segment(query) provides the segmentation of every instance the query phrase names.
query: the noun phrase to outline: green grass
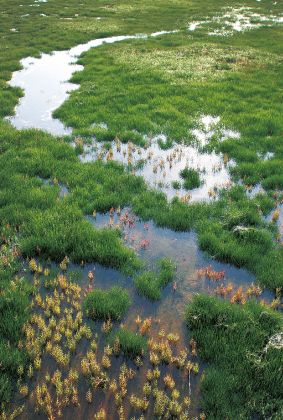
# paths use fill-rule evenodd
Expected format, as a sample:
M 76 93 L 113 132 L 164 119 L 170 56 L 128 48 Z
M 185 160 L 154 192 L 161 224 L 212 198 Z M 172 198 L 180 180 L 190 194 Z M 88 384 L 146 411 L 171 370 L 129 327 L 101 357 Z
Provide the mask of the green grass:
M 88 293 L 85 299 L 84 304 L 84 308 L 90 318 L 94 319 L 107 321 L 110 318 L 115 321 L 120 319 L 126 312 L 131 303 L 130 295 L 128 291 L 119 287 L 113 287 L 107 291 L 97 290 Z
M 119 328 L 115 333 L 111 333 L 109 337 L 109 344 L 113 347 L 118 337 L 120 349 L 124 357 L 129 358 L 134 358 L 142 355 L 147 352 L 147 338 L 138 333 L 133 332 L 126 328 Z
M 277 290 L 277 294 L 281 296 L 283 293 L 283 275 L 282 271 L 283 257 L 283 245 L 279 245 L 281 246 L 275 249 L 271 252 L 263 259 L 258 267 L 257 273 L 259 281 L 263 284 L 270 290 L 275 293 Z
M 208 419 L 236 419 L 249 418 L 256 413 L 262 418 L 281 418 L 282 412 L 283 394 L 281 385 L 282 373 L 280 368 L 283 350 L 272 345 L 265 351 L 271 337 L 282 331 L 282 315 L 258 304 L 254 299 L 248 300 L 244 306 L 235 304 L 205 295 L 195 295 L 193 300 L 186 308 L 186 321 L 198 346 L 201 360 L 212 363 L 205 373 L 205 377 L 201 384 L 201 390 L 203 394 L 202 408 Z
M 20 246 L 24 256 L 61 261 L 68 254 L 74 262 L 95 262 L 130 275 L 138 272 L 142 265 L 133 251 L 125 247 L 117 230 L 97 230 L 83 218 L 94 211 L 106 214 L 112 207 L 129 205 L 142 220 L 153 220 L 157 227 L 166 227 L 179 232 L 195 229 L 198 234 L 199 247 L 217 259 L 250 270 L 271 290 L 281 293 L 283 285 L 282 268 L 282 249 L 275 245 L 276 224 L 263 222 L 260 211 L 266 216 L 275 206 L 275 192 L 283 188 L 282 107 L 282 24 L 222 37 L 208 36 L 209 24 L 192 32 L 187 30 L 188 22 L 214 17 L 228 2 L 211 0 L 201 3 L 194 0 L 149 1 L 125 0 L 118 3 L 88 0 L 80 4 L 73 0 L 40 3 L 40 7 L 20 6 L 19 0 L 2 0 L 0 19 L 0 117 L 11 115 L 24 91 L 6 85 L 13 72 L 20 69 L 20 58 L 63 49 L 101 37 L 178 29 L 178 33 L 102 46 L 83 54 L 78 61 L 85 66 L 84 71 L 73 75 L 72 81 L 81 85 L 54 114 L 86 139 L 94 135 L 97 141 L 111 142 L 117 135 L 122 142 L 132 141 L 144 147 L 146 143 L 142 135 L 167 134 L 167 142 L 159 141 L 159 148 L 165 149 L 175 142 L 191 144 L 193 140 L 189 131 L 197 126 L 198 116 L 207 114 L 221 116 L 221 122 L 227 127 L 240 132 L 240 139 L 229 138 L 224 141 L 216 135 L 209 142 L 207 149 L 222 153 L 235 160 L 236 166 L 229 168 L 233 180 L 248 185 L 261 184 L 268 192 L 248 200 L 244 187 L 238 186 L 219 193 L 219 200 L 211 203 L 183 204 L 176 196 L 170 203 L 163 193 L 148 189 L 143 179 L 126 172 L 124 167 L 114 162 L 106 164 L 99 161 L 82 164 L 77 157 L 83 148 L 71 149 L 70 138 L 61 139 L 36 130 L 17 130 L 0 121 L 0 245 L 9 244 L 15 232 L 20 238 Z M 245 418 L 253 410 L 268 416 L 268 403 L 278 412 L 281 404 L 279 358 L 274 348 L 263 355 L 259 372 L 255 374 L 254 359 L 245 362 L 244 346 L 251 352 L 261 351 L 276 324 L 276 314 L 259 317 L 252 303 L 245 309 L 233 307 L 231 312 L 236 320 L 235 332 L 228 310 L 229 340 L 222 340 L 226 327 L 215 327 L 211 315 L 219 317 L 227 312 L 226 304 L 211 305 L 202 297 L 204 304 L 203 342 L 201 336 L 196 337 L 200 347 L 208 346 L 207 357 L 219 363 L 207 374 L 203 387 L 208 415 L 236 418 L 242 409 Z M 1 411 L 7 408 L 12 395 L 12 386 L 19 363 L 25 364 L 27 355 L 18 349 L 22 326 L 29 316 L 27 308 L 30 288 L 25 280 L 15 288 L 11 282 L 17 269 L 8 266 L 0 270 L 0 318 L 0 359 L 3 363 L 0 387 Z M 160 274 L 146 272 L 135 278 L 135 285 L 146 298 L 160 299 L 161 289 L 173 278 L 160 268 Z M 260 13 L 280 15 L 283 11 L 281 2 L 255 4 L 253 0 L 245 0 L 242 6 L 260 9 Z M 69 196 L 58 201 L 60 188 L 52 183 L 55 177 L 61 185 L 69 185 Z M 107 297 L 101 311 L 101 319 L 108 319 Z M 248 406 L 249 384 L 256 399 Z M 91 125 L 95 122 L 107 123 L 108 130 Z M 260 159 L 269 151 L 274 155 L 267 160 Z M 199 185 L 185 181 L 185 189 Z M 9 353 L 6 346 L 7 336 L 11 337 Z M 229 6 L 238 8 L 238 2 L 231 0 Z M 224 350 L 225 369 L 220 360 Z M 218 28 L 218 23 L 210 23 L 212 29 Z M 247 375 L 256 378 L 251 385 Z M 206 320 L 211 330 L 206 332 Z
M 176 263 L 171 260 L 166 258 L 162 258 L 157 264 L 157 268 L 160 271 L 146 271 L 134 277 L 134 284 L 135 288 L 141 296 L 148 299 L 152 301 L 159 301 L 162 297 L 162 290 L 173 280 L 174 276 L 174 272 L 176 267 Z
M 190 169 L 186 168 L 180 171 L 180 177 L 185 180 L 183 187 L 186 189 L 193 189 L 198 187 L 202 184 L 201 183 L 199 172 L 193 169 Z
M 105 266 L 116 268 L 129 273 L 142 266 L 133 251 L 124 247 L 118 231 L 105 229 L 99 230 L 94 229 L 90 222 L 84 220 L 84 213 L 91 213 L 95 210 L 105 212 L 113 206 L 123 205 L 129 202 L 129 197 L 139 188 L 146 188 L 142 179 L 124 172 L 123 167 L 113 162 L 107 165 L 98 162 L 85 165 L 78 160 L 72 147 L 67 143 L 58 143 L 57 139 L 46 133 L 33 130 L 21 131 L 12 129 L 7 124 L 3 124 L 0 136 L 0 143 L 2 150 L 0 157 L 1 164 L 0 221 L 4 236 L 9 233 L 5 231 L 7 223 L 11 224 L 12 229 L 21 232 L 21 249 L 24 256 L 32 257 L 49 258 L 58 263 L 68 254 L 76 263 L 95 261 Z M 73 189 L 64 199 L 58 201 L 59 187 L 52 184 L 47 186 L 38 177 L 51 180 L 56 179 Z M 15 152 L 16 159 L 12 158 Z
M 1 412 L 8 410 L 10 401 L 13 394 L 14 380 L 18 373 L 18 369 L 21 364 L 24 370 L 29 359 L 27 351 L 24 346 L 25 335 L 22 329 L 25 323 L 29 322 L 31 311 L 29 304 L 29 297 L 33 289 L 29 283 L 25 278 L 15 276 L 20 267 L 17 256 L 13 256 L 14 247 L 12 243 L 0 249 L 0 358 L 1 364 L 0 387 L 0 406 Z
M 177 190 L 178 189 L 182 188 L 181 187 L 181 184 L 177 181 L 173 181 L 172 183 L 172 187 Z

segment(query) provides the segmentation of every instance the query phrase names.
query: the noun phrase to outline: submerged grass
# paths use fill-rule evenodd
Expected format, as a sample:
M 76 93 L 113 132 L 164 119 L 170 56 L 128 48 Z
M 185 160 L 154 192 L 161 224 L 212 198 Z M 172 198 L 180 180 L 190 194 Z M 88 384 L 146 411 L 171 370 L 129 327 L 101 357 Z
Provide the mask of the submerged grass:
M 131 303 L 130 295 L 129 292 L 124 289 L 117 287 L 113 287 L 107 291 L 97 290 L 92 291 L 87 294 L 84 302 L 84 308 L 87 314 L 90 318 L 107 321 L 109 318 L 115 321 L 120 320 L 127 310 Z
M 208 419 L 232 419 L 249 418 L 256 413 L 262 418 L 278 419 L 282 417 L 282 411 L 283 395 L 281 385 L 282 374 L 280 369 L 282 354 L 282 315 L 264 306 L 260 306 L 255 300 L 249 299 L 244 306 L 235 304 L 205 295 L 195 295 L 193 301 L 186 307 L 186 322 L 198 344 L 200 357 L 204 361 L 213 363 L 206 371 L 201 387 L 204 396 L 202 407 Z

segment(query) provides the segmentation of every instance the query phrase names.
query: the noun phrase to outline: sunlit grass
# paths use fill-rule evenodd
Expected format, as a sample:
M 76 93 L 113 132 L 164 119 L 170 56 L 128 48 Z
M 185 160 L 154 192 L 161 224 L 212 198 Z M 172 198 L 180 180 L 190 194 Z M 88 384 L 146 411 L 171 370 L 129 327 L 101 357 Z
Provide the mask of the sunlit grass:
M 193 300 L 186 308 L 186 321 L 199 347 L 199 354 L 202 360 L 212 362 L 213 365 L 206 369 L 205 376 L 201 384 L 201 389 L 204 395 L 202 406 L 204 412 L 209 413 L 210 418 L 225 418 L 232 419 L 244 417 L 249 419 L 253 413 L 263 414 L 267 416 L 274 412 L 280 415 L 283 397 L 279 379 L 282 375 L 278 368 L 282 352 L 282 344 L 274 344 L 277 333 L 279 338 L 282 327 L 282 315 L 260 305 L 252 299 L 248 299 L 245 305 L 221 301 L 216 298 L 203 295 L 196 295 Z M 272 380 L 275 374 L 277 381 Z
M 129 292 L 124 289 L 118 287 L 114 287 L 106 291 L 98 290 L 94 290 L 88 293 L 85 299 L 84 306 L 87 314 L 90 318 L 95 319 L 107 321 L 110 317 L 111 320 L 121 320 L 122 317 L 126 312 L 131 303 Z
M 144 297 L 152 301 L 157 301 L 161 299 L 162 295 L 162 291 L 173 279 L 176 265 L 171 259 L 162 258 L 157 265 L 157 270 L 159 267 L 159 272 L 153 271 L 146 271 L 141 274 L 137 275 L 134 279 L 134 285 L 139 294 Z
M 118 342 L 119 350 L 120 348 L 124 357 L 130 358 L 134 358 L 138 356 L 141 356 L 147 352 L 147 340 L 144 336 L 139 333 L 137 334 L 133 332 L 126 328 L 120 328 L 114 333 L 109 336 L 109 341 L 112 347 Z

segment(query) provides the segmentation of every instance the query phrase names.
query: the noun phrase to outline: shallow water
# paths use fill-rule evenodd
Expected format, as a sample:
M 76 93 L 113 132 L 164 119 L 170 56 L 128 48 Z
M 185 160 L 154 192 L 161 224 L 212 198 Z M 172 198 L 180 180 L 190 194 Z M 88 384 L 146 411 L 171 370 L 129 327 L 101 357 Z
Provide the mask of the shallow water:
M 28 57 L 20 60 L 24 69 L 13 73 L 12 80 L 8 83 L 12 86 L 18 86 L 24 89 L 24 97 L 20 99 L 20 103 L 15 108 L 16 116 L 6 118 L 18 129 L 33 127 L 46 130 L 53 134 L 58 135 L 71 134 L 72 128 L 67 128 L 58 120 L 52 118 L 52 112 L 62 104 L 68 97 L 71 90 L 77 89 L 80 86 L 67 82 L 71 77 L 72 73 L 83 70 L 83 66 L 75 64 L 76 58 L 82 53 L 93 47 L 99 46 L 104 42 L 111 43 L 127 39 L 136 38 L 133 36 L 119 36 L 94 40 L 87 43 L 78 45 L 69 50 L 63 51 L 56 51 L 51 54 L 42 54 L 41 58 Z
M 149 267 L 154 266 L 154 262 L 162 257 L 171 258 L 177 262 L 176 279 L 178 288 L 174 294 L 172 284 L 165 289 L 164 296 L 174 296 L 174 302 L 173 306 L 178 305 L 180 315 L 184 314 L 184 308 L 187 302 L 192 298 L 194 293 L 199 293 L 204 292 L 213 293 L 222 281 L 211 280 L 205 275 L 199 277 L 197 271 L 199 269 L 211 265 L 212 270 L 219 271 L 225 269 L 225 277 L 223 281 L 226 285 L 231 282 L 234 290 L 243 285 L 243 293 L 247 290 L 249 285 L 253 282 L 256 283 L 255 276 L 250 274 L 244 269 L 238 269 L 228 264 L 218 262 L 211 259 L 207 259 L 204 253 L 198 249 L 197 240 L 197 235 L 194 231 L 188 232 L 175 232 L 169 229 L 156 228 L 153 222 L 144 223 L 140 222 L 136 219 L 134 227 L 120 222 L 120 215 L 115 214 L 111 217 L 107 214 L 103 215 L 97 214 L 95 218 L 88 216 L 87 219 L 92 223 L 95 228 L 102 229 L 104 226 L 109 228 L 109 221 L 112 220 L 114 228 L 118 223 L 123 233 L 125 246 L 135 250 L 138 255 L 147 262 Z M 273 299 L 272 294 L 268 292 L 264 292 L 262 296 L 270 303 Z M 141 245 L 143 239 L 150 243 L 144 249 Z M 164 306 L 163 298 L 157 305 Z M 123 215 L 125 210 L 121 210 L 121 215 Z M 127 208 L 130 215 L 131 209 Z
M 84 292 L 91 286 L 99 289 L 106 290 L 116 285 L 122 286 L 128 290 L 131 296 L 132 304 L 121 322 L 133 331 L 137 330 L 134 319 L 139 315 L 143 319 L 151 316 L 153 321 L 149 336 L 158 341 L 158 332 L 164 329 L 166 334 L 178 332 L 180 338 L 176 345 L 172 346 L 174 356 L 179 355 L 181 350 L 185 348 L 190 349 L 188 332 L 184 319 L 184 307 L 192 298 L 194 294 L 203 292 L 213 294 L 217 286 L 222 282 L 226 285 L 231 282 L 235 291 L 241 285 L 245 293 L 252 281 L 256 284 L 254 276 L 248 274 L 245 270 L 236 268 L 207 259 L 197 247 L 197 236 L 194 232 L 184 233 L 175 233 L 168 229 L 157 229 L 151 222 L 144 224 L 136 220 L 134 228 L 127 225 L 122 229 L 127 239 L 125 246 L 137 248 L 137 252 L 147 263 L 149 268 L 153 267 L 154 262 L 163 256 L 174 258 L 177 262 L 177 268 L 175 276 L 177 283 L 177 289 L 174 293 L 172 283 L 166 287 L 160 302 L 152 303 L 139 296 L 134 289 L 131 278 L 123 276 L 115 270 L 102 267 L 98 265 L 88 264 L 81 268 L 71 264 L 70 270 L 76 269 L 79 273 L 80 280 L 78 282 Z M 71 402 L 68 408 L 62 406 L 62 413 L 64 417 L 78 419 L 82 418 L 91 419 L 101 406 L 107 409 L 108 418 L 116 420 L 118 416 L 113 395 L 108 391 L 98 390 L 93 393 L 93 404 L 87 404 L 85 396 L 89 387 L 81 372 L 77 386 L 80 406 L 75 408 Z M 125 417 L 129 419 L 135 415 L 140 417 L 141 412 L 135 412 L 130 406 L 129 397 L 133 393 L 141 398 L 143 386 L 146 382 L 146 371 L 151 368 L 148 355 L 143 358 L 143 366 L 138 369 L 132 361 L 126 360 L 120 355 L 117 359 L 113 356 L 111 360 L 111 367 L 108 373 L 111 379 L 118 378 L 121 366 L 124 362 L 136 372 L 135 378 L 127 383 L 128 392 L 123 404 Z M 167 373 L 171 373 L 180 394 L 180 401 L 188 395 L 189 381 L 185 371 L 178 369 L 174 366 L 161 364 L 159 367 L 161 374 L 158 384 L 159 390 L 164 389 L 163 378 Z M 200 415 L 198 382 L 203 371 L 208 365 L 200 364 L 199 373 L 195 376 L 191 374 L 190 378 L 191 392 L 191 402 L 189 410 L 190 418 Z M 58 366 L 53 358 L 45 353 L 43 357 L 41 373 L 35 372 L 35 380 L 26 379 L 30 392 L 35 389 L 38 383 L 42 384 L 47 371 L 52 375 Z M 26 403 L 25 409 L 20 418 L 26 419 L 47 418 L 43 412 L 39 415 L 34 412 L 35 402 L 35 397 L 31 400 L 26 400 L 17 394 L 12 406 Z M 77 351 L 71 357 L 70 368 L 74 368 L 80 371 L 80 362 L 90 348 L 90 343 L 83 337 L 81 343 L 76 345 Z M 197 270 L 211 264 L 213 270 L 219 271 L 225 269 L 225 277 L 220 281 L 210 280 L 207 276 L 197 276 Z M 103 354 L 103 350 L 106 344 L 101 332 L 101 322 L 91 323 L 93 330 L 93 337 L 97 333 L 98 348 L 96 353 L 99 364 Z M 107 226 L 111 216 L 98 214 L 96 218 L 88 217 L 89 221 L 98 229 Z M 151 394 L 149 399 L 150 403 L 148 410 L 145 414 L 145 419 L 153 419 L 154 400 Z M 265 298 L 265 302 L 271 302 L 273 296 L 267 292 L 263 292 L 261 298 Z M 150 243 L 145 249 L 141 248 L 141 239 L 150 239 Z M 115 212 L 112 218 L 114 226 L 119 222 L 119 216 Z M 69 368 L 61 368 L 63 380 L 67 375 Z M 93 280 L 89 280 L 88 275 L 89 271 L 93 271 L 94 276 Z M 53 386 L 52 391 L 55 404 L 56 396 Z M 37 313 L 43 313 L 42 309 L 36 308 Z M 41 292 L 45 293 L 45 289 L 41 286 Z M 87 318 L 83 317 L 83 323 L 87 322 Z M 113 328 L 118 328 L 117 321 Z M 195 357 L 194 363 L 200 361 Z M 193 360 L 189 354 L 188 360 Z
M 20 61 L 23 69 L 13 73 L 11 81 L 8 83 L 12 86 L 18 86 L 24 89 L 24 96 L 14 110 L 17 115 L 5 118 L 19 129 L 32 127 L 46 130 L 55 135 L 63 135 L 72 133 L 72 129 L 66 127 L 58 120 L 52 118 L 52 112 L 62 104 L 69 97 L 69 92 L 80 86 L 68 82 L 74 72 L 83 70 L 83 66 L 75 64 L 77 57 L 92 47 L 96 47 L 105 43 L 112 43 L 128 39 L 139 38 L 145 38 L 148 36 L 142 34 L 134 36 L 118 36 L 93 40 L 85 44 L 80 44 L 68 50 L 62 51 L 54 51 L 51 55 L 47 54 L 42 54 L 41 58 L 27 57 Z M 153 37 L 171 32 L 165 31 L 150 34 Z
M 272 24 L 279 23 L 283 22 L 283 17 L 271 15 L 267 16 L 257 13 L 253 13 L 251 7 L 243 7 L 236 9 L 229 7 L 224 7 L 223 12 L 215 16 L 214 16 L 211 21 L 208 17 L 205 21 L 199 22 L 190 22 L 188 29 L 191 31 L 195 30 L 197 26 L 202 27 L 211 23 L 217 23 L 223 27 L 207 33 L 210 35 L 216 35 L 223 36 L 232 35 L 237 32 L 243 32 L 247 30 L 255 29 L 268 23 Z M 259 20 L 255 24 L 250 21 L 255 18 Z
M 133 248 L 150 268 L 154 269 L 156 261 L 162 257 L 172 257 L 177 263 L 175 278 L 178 288 L 174 293 L 172 283 L 165 288 L 161 301 L 153 304 L 139 296 L 134 289 L 132 279 L 123 276 L 114 270 L 95 265 L 94 279 L 90 282 L 88 272 L 94 268 L 89 264 L 82 268 L 71 266 L 82 273 L 81 287 L 84 293 L 91 282 L 93 287 L 105 290 L 117 284 L 126 288 L 131 294 L 132 304 L 122 322 L 131 329 L 136 330 L 134 319 L 139 315 L 144 319 L 150 316 L 154 319 L 150 335 L 156 339 L 162 327 L 166 333 L 177 332 L 180 336 L 173 355 L 179 354 L 184 347 L 189 347 L 188 333 L 184 320 L 184 309 L 195 293 L 214 293 L 221 282 L 233 285 L 233 292 L 242 285 L 244 294 L 251 283 L 256 283 L 256 278 L 243 269 L 239 269 L 207 259 L 197 246 L 197 236 L 195 232 L 177 233 L 167 229 L 157 229 L 151 221 L 147 224 L 136 221 L 134 228 L 127 225 L 123 228 L 125 246 Z M 69 79 L 73 71 L 81 70 L 82 66 L 70 65 L 70 61 L 88 49 L 106 42 L 114 42 L 135 37 L 116 37 L 98 40 L 74 48 L 69 51 L 56 52 L 52 55 L 44 55 L 39 59 L 29 58 L 22 60 L 24 70 L 14 73 L 11 83 L 14 87 L 20 83 L 25 90 L 25 94 L 16 110 L 17 116 L 9 119 L 19 128 L 35 126 L 59 135 L 71 133 L 59 120 L 53 120 L 51 114 L 68 96 L 68 92 L 78 86 L 61 81 Z M 152 139 L 151 145 L 147 150 L 135 148 L 130 151 L 133 163 L 143 159 L 147 161 L 142 169 L 136 169 L 136 174 L 143 176 L 154 187 L 160 182 L 162 190 L 171 198 L 176 194 L 170 183 L 175 180 L 181 181 L 178 172 L 186 166 L 201 170 L 205 167 L 205 173 L 201 173 L 201 178 L 204 182 L 203 186 L 192 191 L 191 200 L 211 199 L 207 192 L 217 184 L 229 183 L 228 165 L 225 166 L 221 155 L 199 153 L 195 146 L 176 145 L 171 149 L 161 150 L 157 143 L 158 138 L 167 141 L 164 135 Z M 119 419 L 112 395 L 101 390 L 95 392 L 92 405 L 86 402 L 85 395 L 88 387 L 81 373 L 78 385 L 80 407 L 74 408 L 71 402 L 69 408 L 62 409 L 63 417 L 92 419 L 100 406 L 107 407 L 110 419 Z M 204 146 L 217 129 L 222 137 L 239 137 L 239 134 L 220 126 L 220 117 L 201 116 L 198 127 L 191 132 L 198 144 Z M 131 361 L 127 361 L 127 366 L 133 368 L 138 374 L 128 385 L 128 392 L 124 406 L 126 418 L 136 415 L 129 405 L 129 397 L 133 391 L 141 396 L 142 386 L 146 381 L 146 371 L 150 368 L 149 357 L 144 359 L 144 364 L 138 371 Z M 184 372 L 171 365 L 168 367 L 160 365 L 161 377 L 159 381 L 159 389 L 164 389 L 162 378 L 167 372 L 171 372 L 182 398 L 188 394 L 188 378 Z M 205 366 L 200 364 L 200 373 L 195 377 L 191 374 L 191 393 L 190 417 L 199 415 L 199 394 L 197 383 Z M 42 363 L 42 373 L 36 373 L 34 382 L 27 379 L 30 391 L 35 389 L 36 385 L 43 382 L 43 373 L 48 369 L 51 374 L 58 366 L 52 357 L 45 354 Z M 71 356 L 70 366 L 80 370 L 80 362 L 90 348 L 88 341 L 84 337 L 77 347 L 77 353 Z M 219 271 L 225 269 L 225 277 L 219 282 L 209 279 L 206 275 L 198 276 L 197 270 L 211 264 L 213 270 Z M 128 163 L 129 145 L 121 145 L 121 153 L 117 149 L 113 142 L 113 158 L 124 163 Z M 26 407 L 20 418 L 47 418 L 43 412 L 39 415 L 34 412 L 34 400 L 26 402 Z M 111 216 L 98 214 L 96 218 L 87 217 L 94 227 L 100 229 L 108 225 Z M 98 335 L 98 345 L 97 358 L 100 363 L 105 344 L 101 331 L 101 322 L 93 325 Z M 110 376 L 118 378 L 119 369 L 124 360 L 121 355 L 116 361 L 113 356 Z M 96 159 L 100 152 L 88 146 L 83 161 Z M 145 418 L 153 419 L 153 400 L 151 395 L 151 403 Z M 273 296 L 268 292 L 263 292 L 261 298 L 265 298 L 266 303 L 271 303 Z M 13 405 L 23 404 L 26 400 L 17 396 Z M 166 156 L 174 153 L 171 170 Z M 119 216 L 115 213 L 112 219 L 114 225 L 119 223 Z M 69 192 L 65 187 L 61 186 L 61 197 Z M 146 248 L 141 247 L 141 240 L 147 240 Z M 180 196 L 185 195 L 187 191 L 180 189 Z M 69 369 L 62 369 L 64 378 Z M 106 152 L 101 158 L 107 160 Z M 42 77 L 47 84 L 42 85 Z M 164 32 L 151 34 L 157 36 Z M 37 98 L 41 99 L 39 105 Z M 156 172 L 152 171 L 157 166 Z M 152 156 L 148 157 L 150 151 Z
M 190 195 L 190 201 L 197 201 L 210 200 L 213 196 L 213 190 L 217 188 L 227 187 L 231 185 L 229 170 L 230 163 L 224 164 L 223 154 L 209 153 L 201 153 L 197 150 L 209 143 L 210 138 L 215 135 L 223 140 L 229 138 L 240 138 L 240 133 L 226 128 L 220 124 L 220 117 L 213 117 L 209 115 L 203 115 L 194 123 L 199 127 L 192 130 L 191 134 L 194 140 L 195 145 L 181 145 L 175 144 L 170 148 L 166 150 L 162 150 L 158 145 L 158 141 L 166 142 L 167 137 L 162 134 L 150 138 L 144 137 L 149 141 L 147 149 L 140 148 L 132 144 L 122 144 L 115 141 L 112 142 L 113 159 L 125 165 L 129 165 L 129 158 L 137 176 L 141 175 L 147 182 L 150 187 L 157 188 L 162 191 L 167 195 L 168 199 L 172 199 L 176 194 L 181 198 Z M 191 168 L 200 172 L 201 186 L 190 191 L 187 190 L 182 187 L 183 181 L 180 176 L 180 171 L 186 167 Z M 83 162 L 93 161 L 98 158 L 106 162 L 109 157 L 108 151 L 94 142 L 95 148 L 90 145 L 84 147 L 85 153 L 80 157 Z M 181 189 L 175 190 L 172 185 L 172 181 L 178 181 Z M 231 161 L 231 165 L 235 164 Z

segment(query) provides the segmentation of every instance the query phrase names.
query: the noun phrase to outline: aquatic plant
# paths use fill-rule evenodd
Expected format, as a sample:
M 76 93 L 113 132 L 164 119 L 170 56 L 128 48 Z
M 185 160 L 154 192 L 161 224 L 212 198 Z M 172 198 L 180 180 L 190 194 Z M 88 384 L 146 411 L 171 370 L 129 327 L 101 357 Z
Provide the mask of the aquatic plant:
M 119 350 L 121 350 L 123 355 L 126 357 L 134 358 L 145 354 L 147 349 L 147 339 L 139 333 L 137 334 L 133 332 L 126 328 L 118 329 L 115 333 L 111 333 L 109 340 L 111 347 L 116 346 L 114 345 L 118 342 L 115 340 L 119 339 Z
M 176 266 L 176 263 L 171 260 L 172 259 L 162 258 L 157 264 L 157 268 L 159 268 L 159 272 L 147 271 L 134 277 L 134 284 L 136 289 L 142 296 L 147 298 L 153 301 L 160 300 L 162 296 L 161 290 L 165 288 L 173 279 Z
M 184 181 L 183 187 L 188 190 L 191 189 L 199 187 L 201 184 L 200 176 L 198 171 L 191 169 L 186 168 L 180 171 L 180 177 L 185 180 Z
M 93 319 L 98 319 L 108 321 L 109 317 L 113 320 L 119 320 L 125 313 L 131 302 L 129 293 L 126 290 L 119 287 L 113 287 L 107 291 L 95 290 L 87 294 L 84 303 L 84 308 L 87 312 L 88 316 Z

